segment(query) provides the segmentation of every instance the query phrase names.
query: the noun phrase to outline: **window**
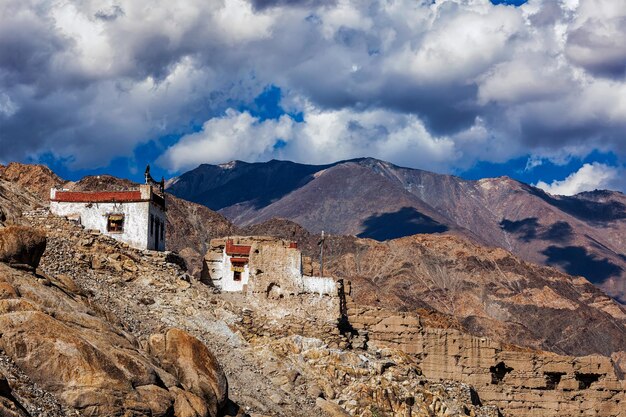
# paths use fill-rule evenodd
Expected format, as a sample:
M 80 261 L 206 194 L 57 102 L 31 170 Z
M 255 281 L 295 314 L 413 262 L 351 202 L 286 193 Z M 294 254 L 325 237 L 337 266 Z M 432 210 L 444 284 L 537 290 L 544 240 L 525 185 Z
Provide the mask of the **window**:
M 241 272 L 237 271 L 234 271 L 233 276 L 233 280 L 236 281 L 241 281 Z
M 122 233 L 124 230 L 124 214 L 109 214 L 107 220 L 107 231 L 115 233 Z
M 164 234 L 165 226 L 165 222 L 163 222 L 162 221 L 161 226 L 160 235 L 161 233 L 160 239 L 163 240 L 164 240 Z

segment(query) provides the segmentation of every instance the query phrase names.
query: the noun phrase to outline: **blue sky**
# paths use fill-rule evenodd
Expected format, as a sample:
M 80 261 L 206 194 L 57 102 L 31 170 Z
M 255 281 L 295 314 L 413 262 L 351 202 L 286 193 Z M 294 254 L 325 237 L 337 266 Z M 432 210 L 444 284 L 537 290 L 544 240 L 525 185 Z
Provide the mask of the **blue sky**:
M 625 189 L 626 75 L 625 10 L 612 0 L 393 0 L 389 1 L 323 0 L 185 0 L 178 2 L 137 0 L 48 3 L 35 1 L 1 0 L 0 5 L 0 160 L 45 163 L 67 180 L 103 172 L 140 181 L 147 162 L 156 176 L 171 177 L 203 163 L 222 163 L 233 159 L 264 161 L 274 158 L 317 164 L 369 155 L 401 165 L 474 178 L 507 175 L 555 193 L 569 194 L 595 188 Z

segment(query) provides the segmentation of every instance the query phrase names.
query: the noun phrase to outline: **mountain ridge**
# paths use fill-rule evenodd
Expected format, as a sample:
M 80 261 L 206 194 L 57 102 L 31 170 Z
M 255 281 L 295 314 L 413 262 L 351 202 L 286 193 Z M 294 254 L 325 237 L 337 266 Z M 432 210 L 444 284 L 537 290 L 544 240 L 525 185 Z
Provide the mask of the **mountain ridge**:
M 626 197 L 623 193 L 604 190 L 586 192 L 571 196 L 553 196 L 537 188 L 506 176 L 476 180 L 468 180 L 455 176 L 402 167 L 372 158 L 358 158 L 325 165 L 307 165 L 275 160 L 264 163 L 233 162 L 220 165 L 204 164 L 169 183 L 168 192 L 218 211 L 238 226 L 245 227 L 275 218 L 284 218 L 294 221 L 314 233 L 326 232 L 373 238 L 380 241 L 421 233 L 458 234 L 484 245 L 504 248 L 532 262 L 556 267 L 571 275 L 583 275 L 623 303 L 626 298 L 626 234 Z

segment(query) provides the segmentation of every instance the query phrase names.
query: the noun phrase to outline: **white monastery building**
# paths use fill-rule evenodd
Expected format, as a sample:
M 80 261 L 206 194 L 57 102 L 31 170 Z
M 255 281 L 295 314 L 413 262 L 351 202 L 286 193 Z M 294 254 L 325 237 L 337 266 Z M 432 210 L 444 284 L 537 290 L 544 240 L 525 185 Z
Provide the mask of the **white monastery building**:
M 51 189 L 50 196 L 50 210 L 52 214 L 76 219 L 84 228 L 97 230 L 104 234 L 138 249 L 165 251 L 165 238 L 166 208 L 162 184 L 151 179 L 148 167 L 146 173 L 146 185 L 140 185 L 137 190 L 120 191 L 76 192 L 63 190 Z M 156 192 L 150 182 L 160 185 L 159 192 Z
M 310 259 L 303 256 L 295 242 L 263 236 L 251 236 L 245 237 L 233 236 L 225 238 L 211 239 L 210 247 L 204 259 L 202 281 L 211 284 L 222 291 L 264 294 L 271 298 L 280 298 L 285 295 L 306 294 L 333 295 L 338 292 L 334 278 L 314 276 Z

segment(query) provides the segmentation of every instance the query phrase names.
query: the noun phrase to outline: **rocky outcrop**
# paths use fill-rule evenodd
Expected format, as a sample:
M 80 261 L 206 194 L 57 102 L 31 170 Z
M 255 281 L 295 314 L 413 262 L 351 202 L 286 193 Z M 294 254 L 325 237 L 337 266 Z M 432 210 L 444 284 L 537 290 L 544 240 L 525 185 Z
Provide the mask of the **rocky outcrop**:
M 167 333 L 152 335 L 149 340 L 149 352 L 157 358 L 163 368 L 172 374 L 177 376 L 183 388 L 197 397 L 186 396 L 184 400 L 177 400 L 194 408 L 194 404 L 203 402 L 208 409 L 210 415 L 216 415 L 226 404 L 228 388 L 226 377 L 221 367 L 214 356 L 199 340 L 179 329 L 170 329 Z
M 349 302 L 348 314 L 350 322 L 357 331 L 368 336 L 370 345 L 390 347 L 404 351 L 416 358 L 424 376 L 431 380 L 453 380 L 472 385 L 482 401 L 499 406 L 505 416 L 558 416 L 578 414 L 593 416 L 626 416 L 623 404 L 626 399 L 626 381 L 611 359 L 601 356 L 571 357 L 520 348 L 495 342 L 489 339 L 472 336 L 451 328 L 445 329 L 423 326 L 419 316 L 407 313 L 400 314 L 377 308 L 363 308 Z
M 6 180 L 0 176 L 0 228 L 4 225 L 15 224 L 21 217 L 23 212 L 40 208 L 44 205 L 41 199 L 16 184 Z
M 46 247 L 46 238 L 44 233 L 39 230 L 22 226 L 10 226 L 0 230 L 0 261 L 15 267 L 21 267 L 33 270 L 38 266 Z
M 43 201 L 47 201 L 49 197 L 51 188 L 57 187 L 65 182 L 47 167 L 43 165 L 26 164 L 11 162 L 5 167 L 0 167 L 0 177 L 14 184 L 31 192 L 39 197 Z
M 141 348 L 138 340 L 125 330 L 111 323 L 114 318 L 91 305 L 70 277 L 27 273 L 0 262 L 0 350 L 38 385 L 84 415 L 100 416 L 121 415 L 182 416 L 215 417 L 227 398 L 227 384 L 221 368 L 209 351 L 195 338 L 179 330 L 169 330 L 170 340 L 158 356 L 152 356 Z M 36 266 L 44 242 L 43 233 L 24 228 L 8 228 L 1 233 L 2 242 L 10 242 L 10 259 Z

